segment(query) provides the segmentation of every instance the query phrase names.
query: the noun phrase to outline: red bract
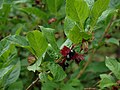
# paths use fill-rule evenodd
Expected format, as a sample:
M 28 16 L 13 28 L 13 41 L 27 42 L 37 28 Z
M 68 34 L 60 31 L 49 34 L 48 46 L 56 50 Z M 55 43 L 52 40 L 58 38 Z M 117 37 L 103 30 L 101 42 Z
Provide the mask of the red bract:
M 71 49 L 65 46 L 64 45 L 63 49 L 61 49 L 60 53 L 64 56 L 66 56 L 70 53 Z

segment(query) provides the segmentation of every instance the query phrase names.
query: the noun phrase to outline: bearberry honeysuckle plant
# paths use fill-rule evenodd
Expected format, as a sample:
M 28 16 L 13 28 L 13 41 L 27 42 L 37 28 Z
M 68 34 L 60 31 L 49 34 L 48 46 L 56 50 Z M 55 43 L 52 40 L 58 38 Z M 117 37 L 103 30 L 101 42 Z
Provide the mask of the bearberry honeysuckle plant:
M 94 90 L 100 89 L 107 90 L 105 89 L 119 90 L 120 81 L 120 66 L 119 43 L 120 17 L 120 0 L 34 0 L 20 0 L 16 1 L 12 0 L 2 0 L 0 6 L 0 53 L 0 90 L 15 90 L 13 89 L 22 90 L 83 90 Z

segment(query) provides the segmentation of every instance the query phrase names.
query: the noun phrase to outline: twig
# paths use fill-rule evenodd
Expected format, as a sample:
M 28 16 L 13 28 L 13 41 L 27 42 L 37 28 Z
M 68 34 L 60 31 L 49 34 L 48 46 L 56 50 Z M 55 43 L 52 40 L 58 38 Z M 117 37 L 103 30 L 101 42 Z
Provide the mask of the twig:
M 35 78 L 37 79 L 31 83 L 27 88 L 26 90 L 31 90 L 31 89 L 39 80 L 39 78 Z
M 95 54 L 96 50 L 97 49 L 93 49 L 92 53 L 89 58 L 88 60 L 85 64 L 82 70 L 80 70 L 80 71 L 76 77 L 78 79 L 79 79 L 86 69 L 87 67 L 91 62 L 94 54 Z M 116 18 L 116 16 L 114 15 L 111 20 L 107 27 L 106 28 L 104 33 L 98 43 L 98 46 L 102 41 L 103 39 L 110 29 L 111 26 L 113 22 Z

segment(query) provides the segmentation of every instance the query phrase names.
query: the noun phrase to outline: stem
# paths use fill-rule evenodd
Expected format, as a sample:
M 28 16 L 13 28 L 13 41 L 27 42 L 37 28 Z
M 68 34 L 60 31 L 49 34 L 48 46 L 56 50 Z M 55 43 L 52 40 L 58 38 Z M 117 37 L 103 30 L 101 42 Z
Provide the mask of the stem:
M 27 88 L 26 90 L 31 90 L 31 89 L 39 80 L 39 78 L 35 78 L 37 79 L 31 83 Z
M 85 64 L 82 70 L 80 70 L 80 71 L 76 77 L 78 79 L 79 79 L 86 69 L 87 67 L 91 62 L 94 54 L 95 54 L 96 50 L 97 49 L 93 49 L 92 53 L 89 58 L 88 60 Z M 104 33 L 100 39 L 98 43 L 98 46 L 100 44 L 107 33 L 108 33 L 113 22 L 116 18 L 116 15 L 114 15 L 106 28 L 104 32 Z

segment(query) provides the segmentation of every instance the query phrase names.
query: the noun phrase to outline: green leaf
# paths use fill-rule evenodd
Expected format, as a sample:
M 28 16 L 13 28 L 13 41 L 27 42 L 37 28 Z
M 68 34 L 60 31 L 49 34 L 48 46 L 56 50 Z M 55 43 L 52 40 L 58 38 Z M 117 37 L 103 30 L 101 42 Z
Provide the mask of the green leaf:
M 80 26 L 83 31 L 84 28 L 84 23 L 87 18 L 88 18 L 89 14 L 90 11 L 88 6 L 86 2 L 83 0 L 67 0 L 66 3 L 66 13 L 67 17 L 68 17 L 75 21 L 80 22 Z
M 64 1 L 65 0 L 46 0 L 47 5 L 50 12 L 55 13 L 59 10 Z
M 96 23 L 98 19 L 101 15 L 103 12 L 104 11 L 107 9 L 108 5 L 110 0 L 98 0 L 94 3 L 91 13 L 91 21 L 92 19 L 91 23 L 91 27 L 95 27 L 94 26 Z
M 20 66 L 20 61 L 18 61 L 16 65 L 15 65 L 13 70 L 12 71 L 9 75 L 5 84 L 8 86 L 9 85 L 15 82 L 18 78 L 20 74 L 21 64 Z
M 42 90 L 56 90 L 54 89 L 58 86 L 57 83 L 56 83 L 49 81 L 47 82 L 46 82 L 42 84 L 43 86 L 42 85 Z
M 1 78 L 11 70 L 12 70 L 13 66 L 14 65 L 10 65 L 10 66 L 0 69 L 0 78 Z
M 8 87 L 8 90 L 23 90 L 23 82 L 22 81 L 18 81 L 13 83 Z
M 8 57 L 13 56 L 17 53 L 15 47 L 15 46 L 5 39 L 4 38 L 1 42 L 0 40 L 0 58 L 2 62 L 3 60 L 4 64 L 8 62 L 7 61 L 11 58 Z
M 33 47 L 34 52 L 37 57 L 41 57 L 45 52 L 48 46 L 48 43 L 47 43 L 45 38 L 43 34 L 41 34 L 43 33 L 37 30 L 34 31 L 30 32 L 27 34 L 27 38 L 29 43 L 31 47 L 32 49 Z
M 90 8 L 91 9 L 92 8 L 94 4 L 94 0 L 85 0 Z
M 115 44 L 119 46 L 119 40 L 114 38 L 111 38 L 109 39 L 105 42 Z
M 29 14 L 32 14 L 42 19 L 44 19 L 48 18 L 47 14 L 41 10 L 37 8 L 33 7 L 27 7 L 25 8 L 20 8 L 21 11 L 26 12 Z
M 111 75 L 103 74 L 100 75 L 101 80 L 99 86 L 101 89 L 105 89 L 103 88 L 108 87 L 115 85 L 116 85 L 115 81 Z
M 16 45 L 21 47 L 25 47 L 29 46 L 29 44 L 25 37 L 18 35 L 13 35 L 6 37 L 6 39 Z
M 37 61 L 32 65 L 27 67 L 28 70 L 31 71 L 35 72 L 36 70 L 40 70 L 40 67 L 39 67 L 42 61 L 42 58 L 39 57 Z
M 54 33 L 54 29 L 49 28 L 45 28 L 42 26 L 40 26 L 41 29 L 44 35 L 48 41 L 51 45 L 54 50 L 59 54 L 59 49 L 56 42 Z
M 116 59 L 107 57 L 106 58 L 105 62 L 107 67 L 111 70 L 118 79 L 120 79 L 120 65 L 119 61 L 118 63 Z
M 120 0 L 110 0 L 110 2 L 109 6 L 112 8 L 118 8 L 119 10 L 120 6 Z
M 71 30 L 69 32 L 68 38 L 74 43 L 76 44 L 81 43 L 83 39 L 87 40 L 91 38 L 91 35 L 87 34 L 87 32 L 80 32 L 79 28 L 77 26 L 73 26 L 75 27 Z
M 102 14 L 98 19 L 97 23 L 101 21 L 104 21 L 107 17 L 108 15 L 116 11 L 114 10 L 116 9 L 110 8 L 108 9 L 102 13 Z
M 70 30 L 75 26 L 75 22 L 67 17 L 65 18 L 64 27 L 64 31 L 66 36 L 68 36 Z
M 96 73 L 108 72 L 106 71 L 110 70 L 106 67 L 105 62 L 94 62 L 89 65 L 87 70 L 85 71 Z
M 50 63 L 48 66 L 48 67 L 50 70 L 53 76 L 55 81 L 61 81 L 62 80 L 66 77 L 66 73 L 63 71 L 62 67 L 57 64 L 53 63 Z

